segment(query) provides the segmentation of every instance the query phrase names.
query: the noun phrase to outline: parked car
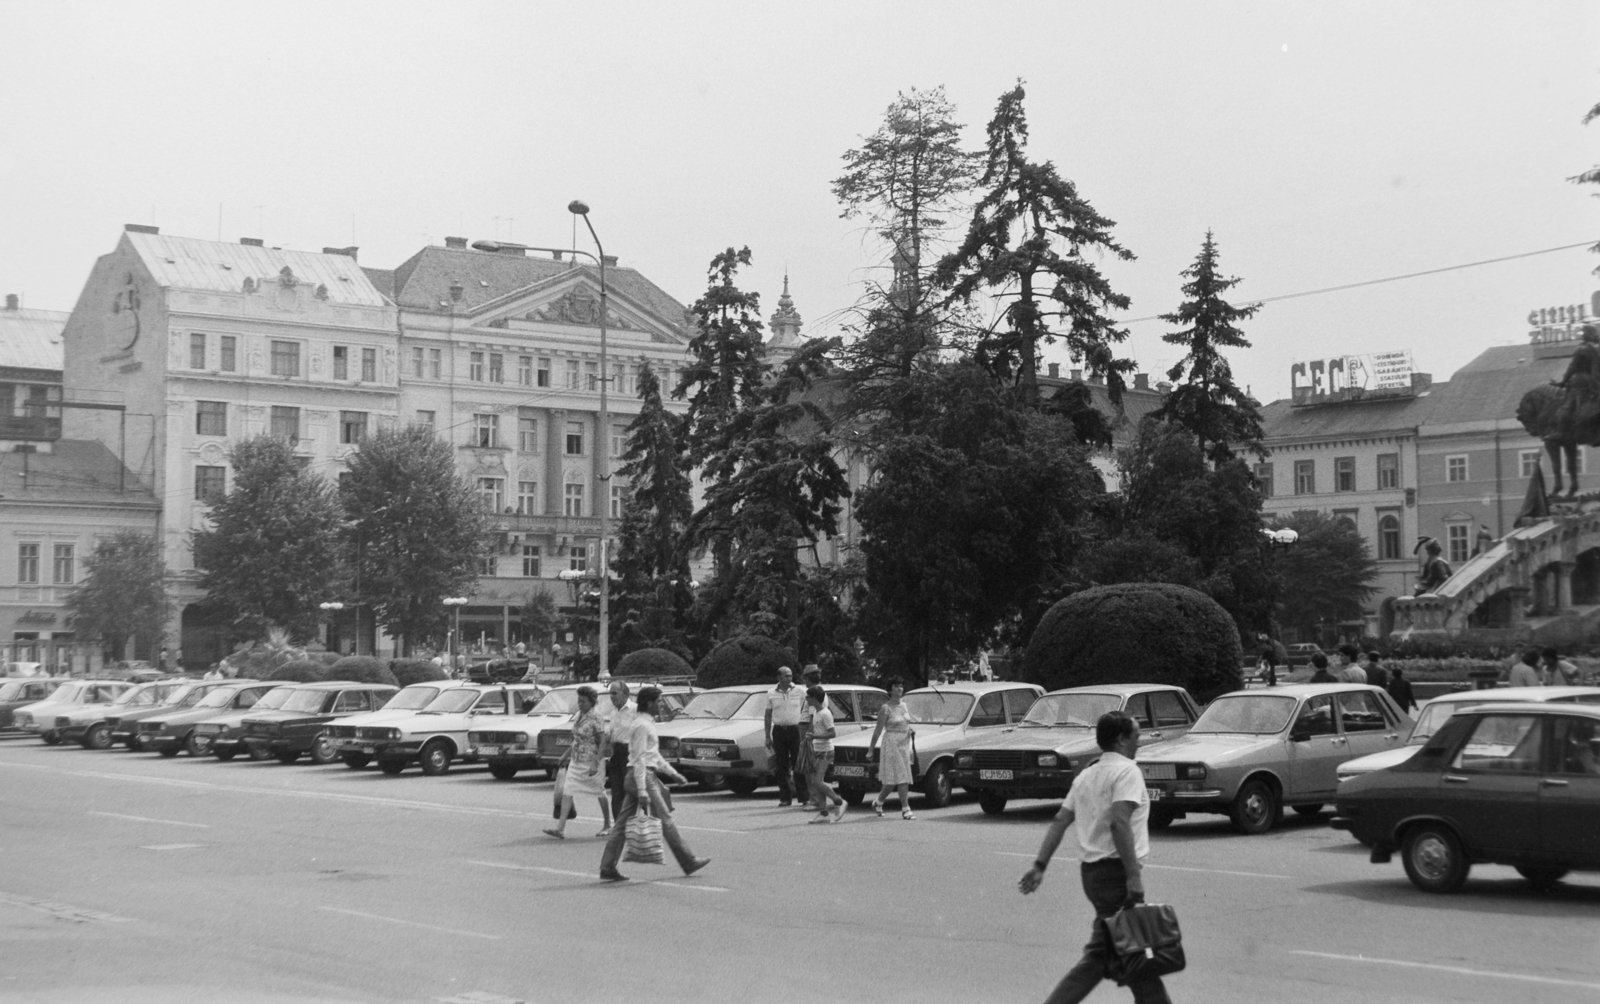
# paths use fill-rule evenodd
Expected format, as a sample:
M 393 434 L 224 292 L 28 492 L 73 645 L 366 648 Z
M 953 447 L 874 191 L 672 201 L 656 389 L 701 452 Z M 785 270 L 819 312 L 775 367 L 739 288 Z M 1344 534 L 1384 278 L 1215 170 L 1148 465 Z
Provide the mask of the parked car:
M 45 700 L 21 707 L 14 712 L 13 725 L 22 731 L 40 736 L 46 744 L 58 744 L 61 740 L 58 722 L 65 723 L 65 716 L 70 712 L 91 704 L 109 704 L 130 687 L 128 682 L 90 679 L 69 681 L 58 686 Z
M 448 679 L 436 681 L 426 681 L 408 685 L 397 692 L 379 709 L 362 714 L 353 715 L 337 723 L 329 725 L 325 734 L 334 754 L 351 769 L 359 769 L 368 766 L 373 758 L 373 752 L 365 750 L 372 740 L 383 739 L 387 734 L 387 730 L 378 726 L 380 722 L 412 715 L 426 707 L 445 690 L 474 685 L 469 681 Z
M 114 744 L 114 722 L 129 720 L 135 721 L 165 706 L 188 699 L 197 700 L 212 684 L 203 684 L 180 677 L 137 684 L 126 690 L 109 704 L 88 705 L 65 716 L 69 723 L 58 728 L 63 741 L 77 741 L 87 749 L 106 750 Z
M 1382 688 L 1361 684 L 1295 684 L 1268 690 L 1238 691 L 1220 696 L 1209 704 L 1186 736 L 1145 746 L 1139 759 L 1151 800 L 1150 826 L 1163 827 L 1191 812 L 1227 814 L 1238 831 L 1249 834 L 1264 833 L 1277 824 L 1286 805 L 1302 815 L 1314 816 L 1335 796 L 1337 765 L 1350 758 L 1400 746 L 1409 721 Z
M 1352 778 L 1340 787 L 1334 824 L 1373 846 L 1371 861 L 1385 864 L 1399 850 L 1407 877 L 1420 889 L 1441 894 L 1460 890 L 1474 863 L 1509 864 L 1537 888 L 1552 886 L 1572 870 L 1600 870 L 1600 708 L 1583 703 L 1487 703 L 1456 712 L 1411 758 L 1394 767 Z
M 334 755 L 323 734 L 329 722 L 381 707 L 398 688 L 391 685 L 369 684 L 346 681 L 330 681 L 299 686 L 279 708 L 263 712 L 253 708 L 243 720 L 243 740 L 252 758 L 262 760 L 272 757 L 284 764 L 291 764 L 302 754 L 309 754 L 313 763 L 322 764 L 333 763 Z
M 52 692 L 64 683 L 69 682 L 68 678 L 54 677 L 31 677 L 0 680 L 0 732 L 18 732 L 22 731 L 14 724 L 14 714 L 18 709 L 46 700 Z
M 556 769 L 572 743 L 572 731 L 568 723 L 541 729 L 536 740 L 539 757 L 539 765 L 549 773 Z M 662 692 L 657 720 L 661 725 L 669 724 L 694 696 L 703 692 L 686 683 L 661 685 Z M 596 707 L 603 721 L 609 724 L 613 708 L 603 689 L 597 687 L 601 695 Z
M 769 684 L 725 689 L 747 693 L 746 701 L 726 720 L 694 734 L 691 741 L 677 743 L 678 763 L 715 787 L 724 784 L 737 795 L 748 795 L 761 786 L 776 783 L 765 742 L 766 694 L 773 689 Z M 856 738 L 853 734 L 875 727 L 878 710 L 887 699 L 887 693 L 878 688 L 859 685 L 825 685 L 838 736 Z
M 486 761 L 492 776 L 500 780 L 511 780 L 520 770 L 543 769 L 547 779 L 553 779 L 556 770 L 550 752 L 565 749 L 552 744 L 541 750 L 540 738 L 546 729 L 565 730 L 577 707 L 579 686 L 592 686 L 598 693 L 597 712 L 608 722 L 613 708 L 603 685 L 573 683 L 556 687 L 547 692 L 533 708 L 524 715 L 509 717 L 505 722 L 495 722 L 491 728 L 469 730 L 468 747 L 470 754 Z M 663 687 L 663 697 L 672 694 L 674 699 L 689 689 L 686 684 Z M 570 745 L 570 730 L 566 730 L 567 742 Z
M 697 691 L 669 721 L 658 724 L 659 747 L 662 757 L 670 763 L 689 781 L 712 791 L 726 786 L 727 776 L 719 772 L 706 773 L 686 765 L 681 761 L 681 753 L 686 748 L 692 749 L 691 740 L 729 720 L 745 706 L 755 692 L 765 694 L 766 689 L 741 686 L 731 686 L 708 691 Z M 756 707 L 757 717 L 762 717 L 763 708 Z
M 1489 703 L 1514 702 L 1544 702 L 1600 704 L 1600 687 L 1585 687 L 1571 686 L 1547 687 L 1542 686 L 1465 691 L 1437 696 L 1422 705 L 1404 745 L 1348 761 L 1339 765 L 1336 778 L 1340 784 L 1353 776 L 1394 766 L 1410 758 L 1454 714 L 1471 707 Z
M 158 709 L 141 720 L 128 725 L 134 732 L 132 744 L 136 749 L 153 751 L 163 756 L 172 757 L 185 750 L 192 756 L 204 756 L 211 752 L 211 742 L 195 730 L 198 723 L 232 712 L 243 713 L 255 707 L 263 696 L 282 685 L 277 683 L 235 679 L 227 681 L 219 681 L 197 699 Z
M 456 758 L 476 759 L 467 752 L 467 733 L 473 726 L 507 718 L 508 714 L 524 714 L 539 702 L 546 690 L 536 684 L 517 683 L 513 684 L 472 684 L 443 690 L 421 711 L 386 718 L 379 724 L 366 727 L 364 731 L 382 733 L 375 737 L 360 739 L 359 753 L 374 757 L 383 773 L 393 775 L 401 773 L 410 762 L 418 762 L 424 774 L 431 776 L 446 773 Z
M 1018 725 L 975 737 L 975 741 L 958 749 L 950 775 L 951 783 L 977 794 L 981 808 L 987 814 L 1002 814 L 1009 799 L 1063 798 L 1067 793 L 1076 774 L 1101 756 L 1094 728 L 1102 714 L 1123 710 L 1139 721 L 1141 745 L 1185 735 L 1198 717 L 1200 708 L 1184 688 L 1159 684 L 1111 684 L 1054 691 L 1036 700 Z
M 243 741 L 243 720 L 252 714 L 279 709 L 294 692 L 307 684 L 282 683 L 263 694 L 253 706 L 247 709 L 233 710 L 195 722 L 193 728 L 195 746 L 223 761 L 229 761 L 245 749 Z

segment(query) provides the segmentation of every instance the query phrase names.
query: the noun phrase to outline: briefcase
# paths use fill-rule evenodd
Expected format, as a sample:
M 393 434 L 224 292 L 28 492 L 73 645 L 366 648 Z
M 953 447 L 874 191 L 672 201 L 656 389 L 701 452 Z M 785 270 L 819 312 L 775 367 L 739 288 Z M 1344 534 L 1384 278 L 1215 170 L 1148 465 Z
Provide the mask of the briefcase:
M 1169 905 L 1138 904 L 1125 907 L 1104 921 L 1109 937 L 1110 946 L 1106 966 L 1106 976 L 1121 986 L 1134 982 L 1163 976 L 1183 970 L 1186 964 L 1179 925 L 1174 909 Z

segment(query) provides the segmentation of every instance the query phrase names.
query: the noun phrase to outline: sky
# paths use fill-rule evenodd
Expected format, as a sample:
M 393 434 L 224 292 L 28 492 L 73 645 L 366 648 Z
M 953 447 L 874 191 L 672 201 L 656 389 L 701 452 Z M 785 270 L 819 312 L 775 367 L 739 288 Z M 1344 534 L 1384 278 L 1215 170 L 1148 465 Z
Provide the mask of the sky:
M 1600 3 L 1443 3 L 629 3 L 88 3 L 7 1 L 0 9 L 0 292 L 21 293 L 26 307 L 71 310 L 96 257 L 112 250 L 124 223 L 158 224 L 163 233 L 312 250 L 358 244 L 361 264 L 389 268 L 447 235 L 563 246 L 573 241 L 568 201 L 584 198 L 606 249 L 687 304 L 699 295 L 712 254 L 748 245 L 756 263 L 741 278 L 772 313 L 786 272 L 808 335 L 842 334 L 882 254 L 860 222 L 843 219 L 830 191 L 844 152 L 877 128 L 898 91 L 943 85 L 974 148 L 1000 94 L 1024 80 L 1033 159 L 1051 161 L 1106 218 L 1136 261 L 1101 263 L 1114 288 L 1132 298 L 1123 353 L 1154 374 L 1176 361 L 1156 315 L 1177 307 L 1182 272 L 1212 229 L 1238 303 L 1600 240 L 1600 188 L 1566 180 L 1600 162 L 1600 122 L 1580 123 L 1600 98 Z M 1530 308 L 1591 302 L 1600 257 L 1580 248 L 1267 305 L 1244 327 L 1254 346 L 1231 357 L 1236 376 L 1264 401 L 1288 395 L 1293 361 L 1409 348 L 1419 369 L 1442 379 L 1488 346 L 1526 342 Z M 1057 347 L 1045 359 L 1071 365 Z

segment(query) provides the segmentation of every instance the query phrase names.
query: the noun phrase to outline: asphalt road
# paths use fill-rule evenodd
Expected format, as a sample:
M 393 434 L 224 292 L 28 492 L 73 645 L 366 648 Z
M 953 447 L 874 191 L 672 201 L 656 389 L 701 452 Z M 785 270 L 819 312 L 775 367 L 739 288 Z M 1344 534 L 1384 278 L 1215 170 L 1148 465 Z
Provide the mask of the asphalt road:
M 677 817 L 694 847 L 714 863 L 689 880 L 670 867 L 624 865 L 633 882 L 614 886 L 597 882 L 597 819 L 575 820 L 564 843 L 547 839 L 550 785 L 530 779 L 501 783 L 470 766 L 440 778 L 238 760 L 229 763 L 44 746 L 32 739 L 0 741 L 0 1004 L 264 1004 L 432 1002 L 826 1002 L 1039 1002 L 1074 959 L 1091 917 L 1071 863 L 1059 856 L 1040 892 L 1024 899 L 1015 889 L 1054 807 L 1026 802 L 996 820 L 965 800 L 907 822 L 854 808 L 840 825 L 808 825 L 805 812 L 777 807 L 770 795 L 680 794 Z M 1168 980 L 1175 1002 L 1600 1001 L 1600 876 L 1577 876 L 1550 894 L 1533 893 L 1509 868 L 1479 867 L 1461 896 L 1427 896 L 1409 886 L 1398 863 L 1375 867 L 1347 836 L 1293 815 L 1266 837 L 1235 836 L 1219 816 L 1184 821 L 1153 837 L 1147 884 L 1151 900 L 1177 906 L 1191 969 Z M 1129 1000 L 1127 992 L 1106 983 L 1090 1000 Z

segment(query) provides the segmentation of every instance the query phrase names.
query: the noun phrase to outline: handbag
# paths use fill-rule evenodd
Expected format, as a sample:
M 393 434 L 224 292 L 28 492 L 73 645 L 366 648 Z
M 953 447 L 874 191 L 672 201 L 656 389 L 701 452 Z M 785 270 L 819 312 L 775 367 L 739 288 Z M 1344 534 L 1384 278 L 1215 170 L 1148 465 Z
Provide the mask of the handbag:
M 624 861 L 653 864 L 665 864 L 662 822 L 650 813 L 649 801 L 643 801 L 638 812 L 627 820 L 625 830 L 626 839 Z
M 1174 909 L 1170 905 L 1138 904 L 1126 906 L 1104 921 L 1111 945 L 1104 974 L 1121 986 L 1134 982 L 1156 978 L 1183 970 L 1186 966 L 1179 925 Z

